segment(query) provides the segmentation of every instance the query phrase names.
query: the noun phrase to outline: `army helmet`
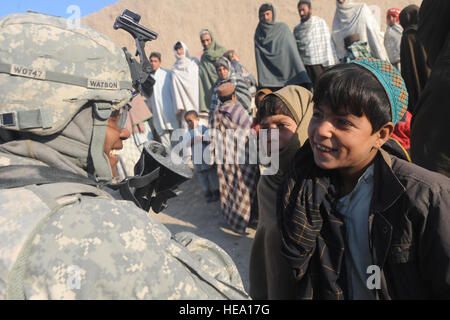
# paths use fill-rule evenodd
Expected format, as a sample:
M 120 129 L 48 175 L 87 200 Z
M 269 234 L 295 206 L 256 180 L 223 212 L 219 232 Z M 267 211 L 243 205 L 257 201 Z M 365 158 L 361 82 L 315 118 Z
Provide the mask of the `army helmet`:
M 104 35 L 82 24 L 75 26 L 64 18 L 36 13 L 29 12 L 7 15 L 0 20 L 0 128 L 46 136 L 61 132 L 86 103 L 93 103 L 94 124 L 91 148 L 91 154 L 97 177 L 105 181 L 112 177 L 110 165 L 103 151 L 105 137 L 105 126 L 112 111 L 119 110 L 129 102 L 132 96 L 132 87 L 130 70 L 124 53 L 114 42 Z

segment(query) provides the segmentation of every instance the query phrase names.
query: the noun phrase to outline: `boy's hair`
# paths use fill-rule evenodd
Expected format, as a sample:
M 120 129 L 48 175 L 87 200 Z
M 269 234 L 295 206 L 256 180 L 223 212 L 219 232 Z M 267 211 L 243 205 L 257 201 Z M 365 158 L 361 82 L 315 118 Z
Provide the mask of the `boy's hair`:
M 178 41 L 174 46 L 174 50 L 177 50 L 183 48 L 182 44 L 180 44 L 182 43 Z
M 154 57 L 158 58 L 159 61 L 163 61 L 161 59 L 161 53 L 157 52 L 152 52 L 150 55 L 150 60 L 153 56 Z
M 261 122 L 265 117 L 275 115 L 283 115 L 287 116 L 291 118 L 295 121 L 295 119 L 291 112 L 284 102 L 277 96 L 273 94 L 268 94 L 261 102 L 258 109 L 256 117 L 257 119 L 257 123 L 261 123 Z
M 390 102 L 384 88 L 375 76 L 365 69 L 355 64 L 341 64 L 333 67 L 323 73 L 318 80 L 314 89 L 313 102 L 317 105 L 324 105 L 330 108 L 335 113 L 344 111 L 349 113 L 358 117 L 365 115 L 372 125 L 372 133 L 376 132 L 385 124 L 392 121 L 392 114 Z
M 224 96 L 218 96 L 218 99 L 223 103 L 228 102 L 226 101 L 232 100 L 233 95 L 235 95 L 235 92 L 231 93 L 230 95 Z
M 185 121 L 187 117 L 191 115 L 195 117 L 194 118 L 198 119 L 199 117 L 198 113 L 194 110 L 189 110 L 191 111 L 187 111 L 184 115 L 184 117 Z
M 344 38 L 344 44 L 347 49 L 354 43 L 360 41 L 360 37 L 359 34 L 351 34 Z
M 272 11 L 273 13 L 273 9 L 274 9 L 272 4 L 268 3 L 265 3 L 261 5 L 259 9 L 259 16 L 263 13 L 267 11 Z

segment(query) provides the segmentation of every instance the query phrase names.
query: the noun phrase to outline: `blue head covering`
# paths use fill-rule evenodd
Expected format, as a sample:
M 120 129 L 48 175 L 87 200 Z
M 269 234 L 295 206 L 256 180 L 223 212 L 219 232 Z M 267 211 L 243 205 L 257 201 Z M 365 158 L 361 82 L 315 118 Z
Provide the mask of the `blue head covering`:
M 392 122 L 396 125 L 403 117 L 407 109 L 408 103 L 408 94 L 405 83 L 399 71 L 388 62 L 383 60 L 372 58 L 362 58 L 351 61 L 351 63 L 358 64 L 373 74 L 378 80 L 384 88 L 389 100 L 391 106 Z

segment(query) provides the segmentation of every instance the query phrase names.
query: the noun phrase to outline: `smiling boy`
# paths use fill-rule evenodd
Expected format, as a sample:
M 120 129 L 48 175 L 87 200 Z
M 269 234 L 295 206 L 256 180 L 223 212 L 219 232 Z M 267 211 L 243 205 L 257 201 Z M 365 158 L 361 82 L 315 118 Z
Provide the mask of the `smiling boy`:
M 449 210 L 450 180 L 442 175 L 431 172 L 387 153 L 383 148 L 389 140 L 395 125 L 403 116 L 407 105 L 407 94 L 403 80 L 397 70 L 387 62 L 376 59 L 361 59 L 348 64 L 334 67 L 324 73 L 319 80 L 313 98 L 315 105 L 313 115 L 308 130 L 309 140 L 295 156 L 293 166 L 280 195 L 279 225 L 282 235 L 282 252 L 293 269 L 297 289 L 295 298 L 302 299 L 425 299 L 450 297 L 450 219 Z M 380 270 L 372 275 L 369 270 Z

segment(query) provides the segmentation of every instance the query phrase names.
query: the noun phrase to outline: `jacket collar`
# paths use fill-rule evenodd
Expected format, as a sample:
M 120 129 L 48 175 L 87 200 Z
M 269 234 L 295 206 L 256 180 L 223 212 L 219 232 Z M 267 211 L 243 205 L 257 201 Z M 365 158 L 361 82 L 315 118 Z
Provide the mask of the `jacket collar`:
M 384 212 L 388 209 L 399 199 L 402 194 L 406 192 L 406 189 L 393 172 L 392 167 L 392 158 L 385 150 L 380 149 L 375 160 L 375 169 L 374 192 L 372 199 L 372 211 L 376 213 Z

